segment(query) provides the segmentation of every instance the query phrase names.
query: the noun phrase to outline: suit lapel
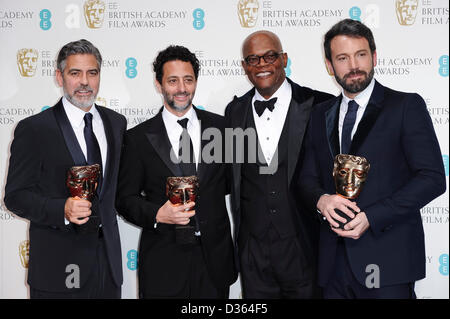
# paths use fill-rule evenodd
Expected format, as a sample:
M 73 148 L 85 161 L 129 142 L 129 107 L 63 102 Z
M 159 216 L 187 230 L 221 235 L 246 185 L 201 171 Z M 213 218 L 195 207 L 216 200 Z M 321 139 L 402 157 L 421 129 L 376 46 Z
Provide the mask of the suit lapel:
M 234 108 L 234 113 L 230 115 L 231 119 L 231 125 L 232 129 L 239 128 L 245 129 L 246 125 L 247 119 L 252 108 L 251 102 L 256 89 L 253 88 L 242 97 L 239 102 Z M 242 163 L 239 161 L 235 161 L 236 157 L 236 145 L 233 144 L 233 152 L 235 159 L 232 160 L 237 164 L 233 165 L 232 164 L 234 187 L 236 194 L 240 194 L 241 174 L 241 169 Z M 236 202 L 239 204 L 239 200 Z
M 313 96 L 307 100 L 300 104 L 297 100 L 296 94 L 294 94 L 294 88 L 292 85 L 292 97 L 287 117 L 287 121 L 284 122 L 288 124 L 289 133 L 288 134 L 288 186 L 289 186 L 296 167 L 304 135 L 307 125 L 314 100 Z
M 197 168 L 197 174 L 200 184 L 206 175 L 206 171 L 211 166 L 203 162 L 202 153 L 204 147 L 211 141 L 207 140 L 203 140 L 202 135 L 204 131 L 205 130 L 212 126 L 209 120 L 206 116 L 205 117 L 203 112 L 199 111 L 198 109 L 194 107 L 194 110 L 200 123 L 200 153 L 198 157 L 199 162 Z
M 112 172 L 111 167 L 112 163 L 115 163 L 115 153 L 116 155 L 115 148 L 116 150 L 115 140 L 113 132 L 113 127 L 111 121 L 101 107 L 95 106 L 100 115 L 102 119 L 103 124 L 106 138 L 107 142 L 107 157 L 105 163 L 106 163 L 105 172 L 103 179 L 102 185 L 108 185 L 108 183 L 111 178 L 111 174 Z M 106 187 L 101 187 L 100 194 L 101 199 L 105 191 Z
M 351 144 L 349 154 L 355 154 L 364 142 L 376 121 L 380 113 L 382 107 L 382 103 L 384 96 L 384 91 L 383 86 L 376 82 L 375 81 L 375 86 L 368 104 L 361 120 L 355 133 Z
M 171 158 L 171 152 L 172 154 L 172 158 L 177 158 L 173 152 L 172 148 L 162 117 L 162 108 L 161 111 L 153 118 L 149 120 L 149 128 L 146 134 L 149 141 L 153 147 L 155 151 L 162 160 L 173 174 L 173 176 L 181 176 L 183 175 L 180 168 L 178 164 L 174 163 Z
M 342 95 L 337 98 L 330 108 L 325 112 L 325 123 L 328 142 L 329 148 L 330 153 L 333 159 L 336 155 L 340 153 L 339 134 L 338 130 L 339 116 L 340 105 L 342 99 Z
M 65 141 L 67 147 L 70 153 L 73 160 L 75 166 L 86 165 L 86 159 L 82 151 L 72 127 L 66 114 L 62 103 L 62 99 L 53 107 L 53 111 L 57 122 L 60 128 Z

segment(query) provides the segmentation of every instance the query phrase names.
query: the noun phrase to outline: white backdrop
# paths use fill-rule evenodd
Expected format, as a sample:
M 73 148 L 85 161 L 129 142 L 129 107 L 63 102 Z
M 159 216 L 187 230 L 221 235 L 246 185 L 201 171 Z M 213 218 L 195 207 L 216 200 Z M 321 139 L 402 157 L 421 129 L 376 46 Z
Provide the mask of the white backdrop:
M 323 35 L 334 23 L 344 18 L 360 19 L 373 30 L 377 46 L 378 62 L 376 77 L 382 84 L 398 90 L 418 93 L 425 99 L 439 139 L 448 182 L 449 158 L 449 80 L 449 0 L 407 0 L 413 7 L 409 20 L 399 19 L 395 0 L 301 0 L 252 0 L 245 4 L 254 19 L 241 22 L 237 0 L 146 1 L 132 0 L 52 0 L 41 1 L 23 0 L 0 0 L 0 192 L 3 200 L 12 134 L 18 121 L 56 103 L 62 94 L 54 79 L 56 54 L 64 44 L 84 37 L 99 47 L 104 59 L 101 75 L 101 85 L 97 103 L 113 109 L 127 117 L 129 128 L 153 116 L 163 103 L 155 88 L 151 64 L 159 51 L 171 44 L 182 44 L 196 53 L 201 61 L 201 69 L 194 104 L 216 113 L 223 114 L 226 104 L 236 95 L 241 96 L 251 87 L 241 67 L 241 44 L 247 35 L 259 29 L 267 29 L 278 34 L 289 57 L 289 63 L 286 71 L 289 77 L 300 84 L 339 95 L 339 89 L 333 78 L 329 76 L 325 66 L 322 47 Z M 416 284 L 417 298 L 448 298 L 449 204 L 448 191 L 421 210 L 426 235 L 427 277 Z M 26 263 L 23 257 L 26 253 L 28 222 L 10 213 L 1 202 L 0 210 L 0 298 L 27 298 Z M 136 298 L 137 250 L 140 230 L 119 218 L 122 246 L 124 281 L 122 292 L 123 298 Z M 231 298 L 240 298 L 240 287 L 238 281 L 231 289 Z

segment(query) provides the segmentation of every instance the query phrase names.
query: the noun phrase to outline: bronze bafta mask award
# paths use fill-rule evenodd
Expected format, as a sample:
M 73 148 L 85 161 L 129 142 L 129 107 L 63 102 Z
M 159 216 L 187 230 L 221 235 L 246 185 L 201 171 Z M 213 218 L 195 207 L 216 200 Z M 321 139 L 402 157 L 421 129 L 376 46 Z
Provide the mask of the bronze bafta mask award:
M 68 172 L 67 179 L 67 186 L 72 197 L 78 197 L 85 200 L 92 201 L 93 196 L 95 195 L 96 189 L 98 185 L 98 179 L 100 172 L 100 164 L 93 164 L 95 165 L 83 166 L 75 166 L 70 168 Z
M 197 176 L 190 176 L 186 177 L 168 177 L 166 185 L 166 195 L 170 201 L 174 205 L 182 205 L 191 202 L 195 202 L 198 191 L 199 184 Z M 180 244 L 191 244 L 195 242 L 195 233 L 196 229 L 193 225 L 187 224 L 189 225 L 176 225 L 175 230 L 176 242 Z
M 100 175 L 100 164 L 92 164 L 94 165 L 82 166 L 77 166 L 71 167 L 68 171 L 66 184 L 69 190 L 71 196 L 90 201 L 92 204 L 98 184 L 98 180 Z M 79 225 L 73 224 L 77 232 L 82 233 L 90 233 L 97 232 L 100 223 L 99 218 L 96 214 L 96 211 L 94 203 L 91 208 L 92 213 L 88 220 L 85 224 Z
M 366 158 L 358 156 L 342 154 L 335 156 L 333 174 L 337 194 L 350 200 L 355 200 L 361 192 L 369 171 L 370 165 Z M 349 220 L 349 216 L 337 209 L 335 209 L 336 213 L 347 219 L 346 223 L 341 223 L 340 221 L 336 221 L 341 229 L 342 229 Z M 349 208 L 354 214 L 358 214 L 356 212 Z

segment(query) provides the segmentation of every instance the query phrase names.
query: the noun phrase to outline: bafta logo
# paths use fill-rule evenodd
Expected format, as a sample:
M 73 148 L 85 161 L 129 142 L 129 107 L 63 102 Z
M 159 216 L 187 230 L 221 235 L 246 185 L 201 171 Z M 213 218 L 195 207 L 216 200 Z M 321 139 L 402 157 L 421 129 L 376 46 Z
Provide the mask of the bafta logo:
M 104 107 L 107 107 L 107 103 L 106 99 L 101 97 L 97 97 L 95 101 L 96 104 Z
M 87 26 L 93 29 L 97 29 L 101 27 L 103 23 L 105 9 L 105 5 L 103 1 L 97 0 L 87 0 L 84 4 L 84 14 Z
M 24 268 L 28 268 L 29 260 L 29 240 L 23 240 L 19 245 L 19 254 L 21 263 Z
M 415 21 L 418 9 L 418 1 L 420 0 L 397 0 L 395 1 L 396 9 L 396 13 L 399 24 L 402 25 L 406 26 L 413 25 Z
M 257 21 L 258 16 L 259 4 L 257 0 L 239 0 L 238 5 L 238 14 L 241 26 L 247 28 L 251 28 L 255 26 Z
M 33 49 L 27 49 L 26 48 L 18 50 L 17 55 L 17 63 L 20 74 L 24 77 L 31 77 L 35 75 L 36 68 L 37 66 L 38 54 L 37 50 Z

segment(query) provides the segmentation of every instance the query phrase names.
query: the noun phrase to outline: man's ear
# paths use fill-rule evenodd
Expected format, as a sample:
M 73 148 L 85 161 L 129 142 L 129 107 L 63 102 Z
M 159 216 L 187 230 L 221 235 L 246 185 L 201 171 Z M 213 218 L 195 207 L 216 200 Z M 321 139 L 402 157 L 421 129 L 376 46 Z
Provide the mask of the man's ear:
M 334 71 L 331 61 L 330 61 L 327 59 L 325 60 L 326 64 L 327 71 L 330 76 L 334 76 Z
M 59 86 L 62 87 L 63 85 L 63 77 L 62 72 L 58 69 L 56 69 L 55 76 L 56 76 L 56 80 Z
M 377 64 L 377 53 L 375 50 L 372 55 L 373 62 L 373 66 L 374 68 Z
M 157 79 L 155 79 L 155 85 L 158 91 L 158 92 L 162 94 L 162 90 L 161 85 Z

